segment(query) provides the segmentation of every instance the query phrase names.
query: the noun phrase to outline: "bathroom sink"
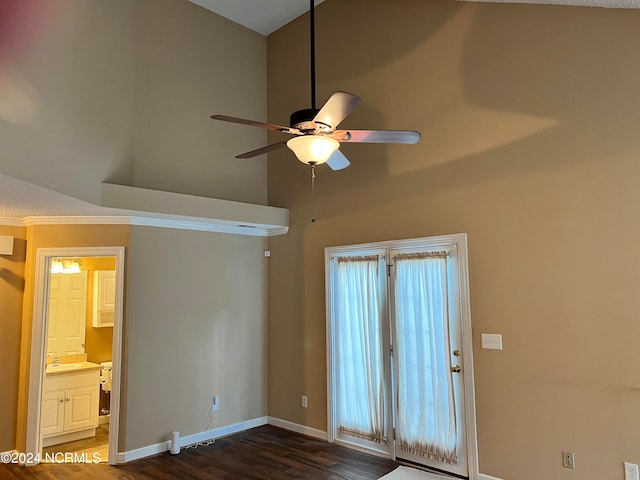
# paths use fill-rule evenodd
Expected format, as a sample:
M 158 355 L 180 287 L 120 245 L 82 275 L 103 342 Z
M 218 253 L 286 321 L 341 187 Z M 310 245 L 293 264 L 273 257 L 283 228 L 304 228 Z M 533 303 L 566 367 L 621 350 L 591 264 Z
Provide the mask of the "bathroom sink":
M 99 365 L 88 362 L 80 362 L 76 363 L 69 363 L 51 364 L 47 365 L 46 370 L 47 373 L 56 372 L 62 372 L 94 367 L 99 367 Z

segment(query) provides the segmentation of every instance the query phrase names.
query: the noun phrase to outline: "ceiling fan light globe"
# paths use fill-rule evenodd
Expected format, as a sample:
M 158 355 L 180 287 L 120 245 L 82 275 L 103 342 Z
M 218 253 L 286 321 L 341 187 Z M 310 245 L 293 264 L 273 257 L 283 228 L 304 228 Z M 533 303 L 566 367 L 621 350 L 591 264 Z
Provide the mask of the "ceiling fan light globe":
M 301 162 L 307 164 L 321 164 L 326 162 L 339 147 L 339 142 L 329 137 L 308 135 L 294 137 L 288 141 L 287 145 Z

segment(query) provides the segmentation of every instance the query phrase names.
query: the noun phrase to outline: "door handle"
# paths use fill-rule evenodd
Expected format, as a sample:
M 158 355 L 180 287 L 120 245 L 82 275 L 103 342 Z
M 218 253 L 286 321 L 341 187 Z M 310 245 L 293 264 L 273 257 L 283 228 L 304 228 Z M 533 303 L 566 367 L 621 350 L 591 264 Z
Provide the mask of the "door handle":
M 460 373 L 462 369 L 459 365 L 454 365 L 456 366 L 452 366 L 451 369 L 452 373 Z

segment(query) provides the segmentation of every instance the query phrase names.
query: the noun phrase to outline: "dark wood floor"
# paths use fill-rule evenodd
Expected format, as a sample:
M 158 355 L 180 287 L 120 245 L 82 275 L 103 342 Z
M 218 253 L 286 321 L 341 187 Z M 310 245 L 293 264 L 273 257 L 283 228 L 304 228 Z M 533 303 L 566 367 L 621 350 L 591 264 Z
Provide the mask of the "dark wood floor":
M 100 464 L 79 465 L 75 464 L 53 464 L 24 467 L 16 465 L 0 465 L 0 479 L 10 479 L 83 480 L 89 478 L 93 480 L 181 479 L 252 480 L 375 480 L 399 466 L 395 462 L 358 452 L 267 425 L 217 440 L 212 446 L 201 446 L 196 449 L 183 449 L 179 455 L 162 454 L 123 465 L 111 466 Z

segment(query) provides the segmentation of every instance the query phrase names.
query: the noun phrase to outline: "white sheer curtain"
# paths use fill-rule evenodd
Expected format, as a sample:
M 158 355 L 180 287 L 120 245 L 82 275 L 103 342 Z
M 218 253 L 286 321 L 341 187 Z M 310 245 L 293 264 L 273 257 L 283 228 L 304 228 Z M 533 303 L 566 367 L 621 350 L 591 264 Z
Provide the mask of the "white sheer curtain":
M 374 255 L 355 257 L 335 257 L 333 268 L 333 287 L 334 355 L 336 382 L 336 425 L 340 433 L 380 443 L 384 442 L 385 433 L 384 416 L 384 395 L 382 325 L 382 316 L 384 305 L 381 277 L 384 273 L 384 259 Z
M 394 256 L 395 270 L 395 342 L 394 353 L 397 357 L 396 390 L 398 409 L 396 431 L 398 447 L 410 453 L 446 463 L 456 463 L 457 430 L 450 357 L 448 319 L 447 257 L 445 252 L 398 254 Z

